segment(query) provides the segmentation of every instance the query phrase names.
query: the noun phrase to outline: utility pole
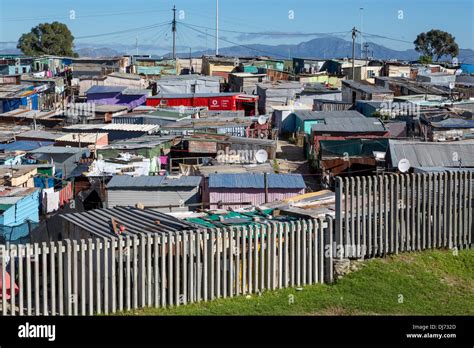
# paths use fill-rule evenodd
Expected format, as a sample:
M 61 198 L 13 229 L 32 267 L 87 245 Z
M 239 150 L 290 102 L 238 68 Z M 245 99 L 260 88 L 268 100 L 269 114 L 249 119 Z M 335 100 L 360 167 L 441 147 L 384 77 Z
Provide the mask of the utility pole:
M 218 56 L 219 54 L 219 0 L 216 0 L 216 32 L 215 51 L 215 55 Z
M 356 81 L 355 80 L 355 42 L 356 36 L 357 31 L 355 27 L 353 27 L 352 32 L 352 80 Z
M 368 68 L 367 70 L 368 64 L 368 57 L 369 53 L 368 48 L 369 46 L 367 42 L 365 43 L 364 43 L 365 61 L 364 67 L 365 67 L 364 75 L 364 79 L 366 79 L 370 77 L 368 73 Z M 362 80 L 362 77 L 361 78 Z
M 173 11 L 173 20 L 172 24 L 173 42 L 173 59 L 176 59 L 176 7 L 174 4 Z
M 190 54 L 189 52 L 190 65 L 189 74 L 192 74 L 193 67 L 192 56 L 192 49 L 191 47 L 189 48 Z
M 364 8 L 361 7 L 360 10 L 361 21 L 360 32 L 360 49 L 361 59 L 363 59 L 363 33 L 362 35 L 363 29 L 363 12 Z

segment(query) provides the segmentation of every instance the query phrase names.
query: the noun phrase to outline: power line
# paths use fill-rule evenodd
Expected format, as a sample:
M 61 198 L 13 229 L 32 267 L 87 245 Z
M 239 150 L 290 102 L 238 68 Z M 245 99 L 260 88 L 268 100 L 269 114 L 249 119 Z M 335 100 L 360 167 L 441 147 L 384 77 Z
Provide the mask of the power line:
M 124 33 L 119 33 L 111 35 L 104 36 L 100 38 L 96 38 L 93 42 L 93 44 L 100 44 L 106 42 L 110 42 L 111 39 L 118 40 L 120 40 L 121 43 L 125 42 L 132 37 L 136 37 L 138 35 L 142 35 L 146 33 L 151 32 L 155 29 L 158 29 L 155 27 L 150 27 L 152 28 L 145 29 L 138 32 L 137 31 L 133 31 Z M 84 44 L 84 42 L 81 43 Z
M 109 36 L 119 34 L 124 34 L 128 33 L 142 30 L 146 30 L 160 27 L 161 26 L 170 24 L 169 20 L 168 22 L 159 23 L 142 27 L 135 28 L 131 28 L 123 30 L 113 32 L 98 34 L 83 36 L 75 37 L 75 39 L 80 39 L 93 38 L 105 36 Z
M 240 44 L 225 39 L 219 38 L 220 41 L 223 41 L 231 44 L 237 46 L 241 47 L 258 52 L 264 53 L 273 56 L 277 56 L 282 57 L 286 59 L 288 57 L 272 52 L 266 51 L 259 49 L 257 49 L 253 47 Z M 191 27 L 186 24 L 179 22 L 183 25 L 189 29 L 197 32 L 203 35 L 209 36 L 215 38 L 216 38 L 216 36 L 199 30 Z
M 324 33 L 317 32 L 313 33 L 307 33 L 285 32 L 246 32 L 233 30 L 229 30 L 219 29 L 219 31 L 224 32 L 253 35 L 276 36 L 323 36 L 327 35 L 327 36 L 339 34 L 345 34 L 349 32 L 349 31 L 334 32 Z M 193 27 L 207 29 L 214 30 L 214 28 L 203 26 L 185 23 L 181 23 Z
M 110 12 L 110 11 L 102 13 L 97 13 L 97 12 L 89 14 L 75 16 L 74 19 L 86 18 L 103 17 L 115 16 L 128 15 L 150 13 L 163 12 L 167 12 L 170 10 L 157 10 L 149 9 L 151 10 L 132 11 L 134 10 L 115 12 Z M 32 17 L 23 17 L 11 18 L 3 19 L 4 22 L 25 21 L 36 20 L 34 21 L 41 20 L 55 20 L 59 18 L 71 19 L 69 15 L 59 14 L 54 16 Z
M 364 35 L 368 35 L 374 37 L 390 40 L 400 42 L 406 43 L 413 44 L 413 42 L 405 40 L 398 39 L 385 36 L 376 34 L 372 34 L 363 32 Z

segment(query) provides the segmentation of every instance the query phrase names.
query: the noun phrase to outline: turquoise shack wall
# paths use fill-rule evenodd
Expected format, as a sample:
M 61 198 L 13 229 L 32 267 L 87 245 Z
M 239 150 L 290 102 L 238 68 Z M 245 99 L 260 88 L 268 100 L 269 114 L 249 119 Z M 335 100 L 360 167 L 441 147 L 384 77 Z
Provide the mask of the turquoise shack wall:
M 39 195 L 40 191 L 36 190 L 31 194 L 22 198 L 14 204 L 0 204 L 0 209 L 4 210 L 0 217 L 0 231 L 4 236 L 5 240 L 13 242 L 20 240 L 20 238 L 28 237 L 30 230 L 27 220 L 37 224 L 39 221 Z

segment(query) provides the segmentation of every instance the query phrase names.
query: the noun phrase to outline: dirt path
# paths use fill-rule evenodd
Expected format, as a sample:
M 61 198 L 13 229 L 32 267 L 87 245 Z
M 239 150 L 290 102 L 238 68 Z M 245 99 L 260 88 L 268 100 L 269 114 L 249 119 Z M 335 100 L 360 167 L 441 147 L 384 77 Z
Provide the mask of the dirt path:
M 296 146 L 296 145 L 285 140 L 278 140 L 277 147 L 277 158 L 279 169 L 281 173 L 299 173 L 303 175 L 306 183 L 310 188 L 314 190 L 318 187 L 318 183 L 317 176 L 313 175 L 308 175 L 314 173 L 311 173 L 309 164 L 305 157 L 303 150 L 303 148 Z

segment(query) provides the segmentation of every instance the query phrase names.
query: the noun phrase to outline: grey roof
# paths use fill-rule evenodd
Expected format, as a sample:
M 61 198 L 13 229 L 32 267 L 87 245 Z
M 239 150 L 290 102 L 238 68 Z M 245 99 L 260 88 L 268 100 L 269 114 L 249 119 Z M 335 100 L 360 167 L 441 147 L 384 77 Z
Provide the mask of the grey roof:
M 125 105 L 116 105 L 98 104 L 94 104 L 94 111 L 97 112 L 116 112 L 128 110 L 128 107 Z
M 136 149 L 151 148 L 174 141 L 178 137 L 172 136 L 161 136 L 151 135 L 149 136 L 143 136 L 136 138 L 127 139 L 114 141 L 108 145 L 101 147 L 98 151 L 111 149 L 124 150 L 131 150 Z
M 372 106 L 376 108 L 381 107 L 383 103 L 384 104 L 387 104 L 387 102 L 382 101 L 364 100 L 356 100 L 356 104 L 364 104 Z
M 315 103 L 333 104 L 339 104 L 343 105 L 344 104 L 348 105 L 352 105 L 352 102 L 340 101 L 338 100 L 326 99 L 323 97 L 317 97 L 319 98 L 314 98 L 313 101 Z
M 121 93 L 124 95 L 147 95 L 145 96 L 151 95 L 152 91 L 153 90 L 147 89 L 141 89 L 127 88 Z
M 451 128 L 455 129 L 464 128 L 474 128 L 474 120 L 470 119 L 453 118 L 449 118 L 438 122 L 431 122 L 431 126 L 435 128 Z
M 410 162 L 410 167 L 458 167 L 460 163 L 456 160 L 456 156 L 462 160 L 462 165 L 466 167 L 474 167 L 474 141 L 448 142 L 415 142 L 405 141 L 389 140 L 389 148 L 392 164 L 395 168 L 401 159 L 406 159 Z
M 340 111 L 310 111 L 303 110 L 299 111 L 295 111 L 294 114 L 302 120 L 317 120 L 331 118 L 365 118 L 365 116 L 358 112 L 354 110 Z
M 359 82 L 351 80 L 343 80 L 342 82 L 343 86 L 347 85 L 354 89 L 357 89 L 364 92 L 369 94 L 376 93 L 386 93 L 393 94 L 393 90 L 392 92 L 391 90 L 386 88 L 373 85 L 366 84 Z
M 452 172 L 462 172 L 460 171 L 474 172 L 474 168 L 459 168 L 453 167 L 449 168 L 445 167 L 415 167 L 413 168 L 415 173 L 430 173 L 443 172 L 447 173 Z
M 110 76 L 112 77 L 129 79 L 136 80 L 141 80 L 141 78 L 139 75 L 127 73 L 117 72 L 113 72 L 106 76 Z
M 127 175 L 118 175 L 113 177 L 110 181 L 107 186 L 108 189 L 121 189 L 128 188 L 139 189 L 143 189 L 171 187 L 195 187 L 200 185 L 202 177 L 198 176 L 181 176 L 178 178 L 167 177 L 161 176 L 142 176 L 134 177 Z
M 264 174 L 254 173 L 240 173 L 236 174 L 209 174 L 209 188 L 255 188 L 264 189 Z M 306 185 L 301 174 L 267 174 L 268 184 L 268 188 L 295 189 L 302 189 L 306 187 Z
M 29 151 L 29 153 L 37 153 L 58 154 L 62 154 L 66 153 L 71 154 L 75 154 L 80 153 L 85 151 L 85 149 L 81 149 L 74 147 L 51 146 L 45 146 L 34 150 Z
M 147 114 L 145 115 L 166 118 L 179 119 L 188 117 L 194 114 L 195 114 L 195 112 L 191 110 L 168 110 L 158 109 Z
M 106 132 L 120 131 L 141 132 L 154 132 L 159 129 L 159 125 L 141 124 L 120 124 L 116 123 L 98 124 L 92 124 L 79 124 L 68 126 L 63 127 L 63 130 L 69 132 L 95 132 L 99 131 Z
M 234 164 L 224 164 L 204 165 L 198 167 L 199 173 L 207 178 L 211 174 L 218 174 L 229 173 L 233 174 L 242 173 L 274 173 L 274 167 L 269 163 L 265 163 L 261 164 L 252 164 L 248 165 Z
M 303 90 L 303 84 L 299 82 L 293 82 L 289 81 L 291 82 L 264 82 L 256 84 L 257 87 L 263 89 L 298 89 Z
M 86 94 L 103 93 L 120 93 L 124 91 L 124 90 L 128 88 L 124 86 L 104 86 L 94 85 L 86 91 Z
M 170 82 L 179 81 L 198 80 L 207 81 L 219 82 L 222 78 L 218 76 L 209 76 L 194 74 L 190 74 L 186 75 L 179 75 L 165 76 L 156 81 L 158 85 L 162 83 L 166 83 Z
M 112 218 L 115 218 L 117 222 L 125 227 L 124 235 L 154 234 L 157 233 L 170 233 L 192 229 L 196 226 L 185 221 L 180 220 L 169 215 L 150 209 L 140 209 L 129 207 L 116 207 L 109 209 L 95 209 L 87 212 L 67 214 L 61 215 L 62 218 L 94 235 L 104 237 L 109 237 L 114 235 L 112 224 Z
M 17 135 L 17 137 L 24 138 L 38 138 L 50 140 L 55 140 L 67 134 L 63 132 L 56 132 L 40 130 L 31 130 L 29 131 L 23 132 Z
M 383 123 L 378 120 L 374 118 L 358 117 L 330 117 L 324 119 L 324 123 L 319 123 L 312 125 L 312 132 L 321 132 L 354 133 L 377 132 L 383 133 L 387 131 Z

